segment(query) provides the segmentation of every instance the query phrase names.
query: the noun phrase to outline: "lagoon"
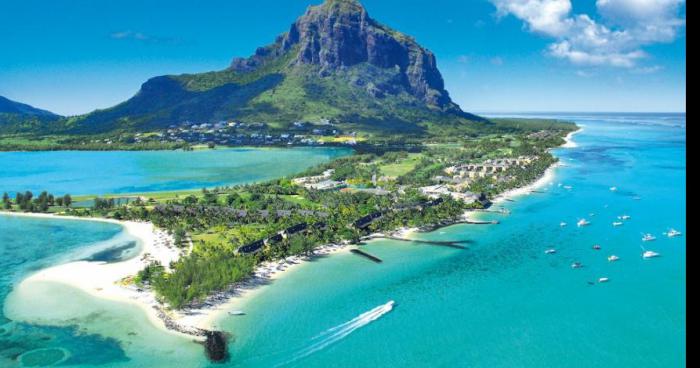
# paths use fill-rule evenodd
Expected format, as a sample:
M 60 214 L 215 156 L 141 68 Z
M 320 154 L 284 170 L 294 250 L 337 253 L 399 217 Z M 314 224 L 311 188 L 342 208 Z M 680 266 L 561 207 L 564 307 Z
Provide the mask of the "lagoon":
M 156 192 L 197 189 L 258 182 L 294 174 L 321 163 L 351 153 L 351 149 L 334 147 L 266 148 L 243 147 L 188 151 L 76 151 L 0 152 L 0 160 L 6 164 L 0 174 L 0 191 L 12 192 L 29 190 L 35 192 L 46 191 L 60 195 L 68 193 L 72 195 L 87 194 L 97 195 Z

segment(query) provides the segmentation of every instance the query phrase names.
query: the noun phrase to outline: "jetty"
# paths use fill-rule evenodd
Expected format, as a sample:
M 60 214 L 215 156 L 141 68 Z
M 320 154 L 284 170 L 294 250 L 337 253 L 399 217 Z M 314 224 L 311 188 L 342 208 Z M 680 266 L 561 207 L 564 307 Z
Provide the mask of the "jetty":
M 471 240 L 449 241 L 439 241 L 414 239 L 404 238 L 393 236 L 386 236 L 385 238 L 392 240 L 424 244 L 442 246 L 450 247 L 460 249 L 467 249 L 467 247 L 461 244 L 473 242 Z
M 501 223 L 497 220 L 490 220 L 486 221 L 480 220 L 475 220 L 467 219 L 469 220 L 465 220 L 464 223 L 468 224 L 485 225 L 494 224 L 498 224 Z
M 364 257 L 376 263 L 382 263 L 383 261 L 379 258 L 375 256 L 361 250 L 357 249 L 351 249 L 350 252 Z

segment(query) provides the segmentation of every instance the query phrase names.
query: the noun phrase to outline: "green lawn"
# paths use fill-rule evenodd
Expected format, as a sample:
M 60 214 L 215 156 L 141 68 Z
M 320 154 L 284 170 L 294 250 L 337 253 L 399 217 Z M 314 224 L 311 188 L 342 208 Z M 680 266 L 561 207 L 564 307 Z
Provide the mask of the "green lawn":
M 412 153 L 405 159 L 399 162 L 391 164 L 380 165 L 380 169 L 383 175 L 393 177 L 398 177 L 404 175 L 413 170 L 420 161 L 423 156 L 419 153 Z

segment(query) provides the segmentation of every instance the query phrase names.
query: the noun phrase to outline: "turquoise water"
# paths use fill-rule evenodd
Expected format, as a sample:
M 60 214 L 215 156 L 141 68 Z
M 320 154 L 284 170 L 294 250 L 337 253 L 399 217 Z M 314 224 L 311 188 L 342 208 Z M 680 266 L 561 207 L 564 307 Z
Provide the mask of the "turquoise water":
M 575 139 L 579 147 L 555 150 L 564 165 L 557 169 L 554 182 L 537 193 L 505 203 L 512 215 L 485 214 L 501 221 L 499 225 L 458 225 L 419 236 L 428 239 L 469 240 L 466 250 L 403 242 L 375 241 L 363 248 L 385 261 L 378 265 L 351 254 L 339 254 L 302 265 L 233 308 L 245 310 L 246 315 L 226 317 L 217 323 L 232 334 L 230 361 L 218 367 L 367 367 L 372 366 L 435 367 L 668 367 L 685 365 L 686 236 L 670 239 L 661 234 L 670 227 L 686 232 L 686 144 L 684 115 L 576 115 L 566 116 L 586 127 Z M 41 331 L 16 329 L 0 338 L 0 354 L 11 357 L 31 349 L 25 361 L 58 359 L 70 351 L 70 359 L 92 359 L 67 361 L 74 366 L 169 367 L 209 366 L 197 344 L 153 328 L 137 308 L 101 300 L 55 285 L 38 285 L 32 292 L 42 309 L 86 310 L 79 318 L 50 327 L 12 323 Z M 49 265 L 62 260 L 33 255 L 37 251 L 53 253 L 43 249 L 47 239 L 35 224 L 10 225 L 0 222 L 0 247 L 21 241 L 18 249 L 0 259 L 16 279 L 33 268 L 15 263 L 15 254 L 24 254 L 30 264 L 38 259 Z M 52 225 L 68 227 L 61 243 L 75 244 L 64 249 L 86 249 L 76 237 L 83 233 L 86 241 L 111 239 L 115 233 L 95 230 L 103 225 L 76 223 Z M 646 260 L 641 259 L 642 246 L 661 253 L 662 257 Z M 623 213 L 633 217 L 619 228 L 611 225 Z M 641 233 L 651 232 L 659 238 L 655 242 L 641 242 Z M 585 216 L 592 225 L 578 229 L 574 223 Z M 396 303 L 392 311 L 377 311 L 391 299 Z M 622 259 L 612 263 L 605 259 L 613 253 Z M 72 257 L 85 258 L 85 252 L 68 252 Z M 571 262 L 583 262 L 584 268 L 571 269 Z M 98 227 L 86 233 L 74 226 Z M 543 254 L 548 248 L 557 248 L 557 254 Z M 609 283 L 596 283 L 599 277 L 609 277 Z M 594 251 L 591 245 L 600 243 L 602 250 Z M 31 335 L 31 346 L 21 337 Z M 565 221 L 570 225 L 561 229 L 559 222 Z
M 118 225 L 99 222 L 24 218 L 20 217 L 0 216 L 0 267 L 3 271 L 0 275 L 0 300 L 4 300 L 16 282 L 33 271 L 59 263 L 82 259 L 86 253 L 80 251 L 86 248 L 99 249 L 105 247 L 135 247 L 134 241 L 121 235 L 122 228 Z M 29 323 L 20 323 L 11 321 L 5 317 L 4 310 L 0 310 L 0 366 L 11 366 L 19 354 L 41 349 L 71 347 L 74 352 L 81 352 L 65 362 L 79 364 L 87 363 L 98 364 L 111 361 L 123 361 L 127 360 L 119 341 L 95 334 L 81 333 L 78 326 L 65 325 L 60 327 Z M 73 303 L 68 299 L 67 304 Z
M 686 174 L 684 116 L 652 115 L 570 116 L 586 128 L 574 138 L 580 147 L 555 151 L 565 165 L 557 169 L 555 182 L 536 193 L 505 204 L 513 213 L 508 216 L 489 214 L 501 220 L 501 225 L 459 225 L 420 235 L 427 239 L 472 240 L 467 250 L 385 241 L 373 242 L 364 248 L 385 261 L 379 265 L 348 253 L 330 257 L 302 266 L 261 291 L 246 304 L 235 306 L 249 314 L 227 317 L 218 324 L 235 335 L 229 367 L 351 367 L 374 366 L 411 367 L 669 367 L 685 365 L 685 248 L 685 237 L 669 238 L 662 235 L 670 226 L 685 233 Z M 356 317 L 393 299 L 397 303 L 393 310 L 374 319 Z M 641 259 L 642 246 L 663 254 L 658 259 Z M 619 228 L 611 225 L 624 213 L 632 218 Z M 641 233 L 654 233 L 659 239 L 645 243 L 641 241 Z M 578 228 L 575 224 L 581 218 L 587 218 L 592 225 Z M 606 260 L 613 253 L 621 258 L 615 263 Z M 576 260 L 585 266 L 579 269 L 569 267 Z M 544 254 L 547 248 L 557 248 L 557 254 Z M 609 277 L 609 283 L 597 283 L 600 277 Z M 570 224 L 561 229 L 561 220 Z M 602 250 L 591 249 L 597 243 Z
M 263 148 L 234 148 L 194 151 L 104 151 L 0 152 L 0 161 L 7 163 L 0 172 L 0 191 L 12 192 L 29 190 L 35 192 L 46 190 L 56 194 L 104 194 L 153 192 L 192 189 L 257 182 L 289 175 L 339 156 L 350 154 L 350 149 L 329 147 L 308 147 L 283 149 Z

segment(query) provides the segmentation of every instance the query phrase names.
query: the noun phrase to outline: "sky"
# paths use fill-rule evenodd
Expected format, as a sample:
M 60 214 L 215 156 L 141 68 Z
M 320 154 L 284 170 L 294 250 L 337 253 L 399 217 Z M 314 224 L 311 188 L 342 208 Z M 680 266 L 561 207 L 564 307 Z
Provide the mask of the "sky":
M 681 0 L 363 0 L 371 17 L 416 39 L 420 44 L 434 52 L 450 95 L 466 112 L 543 112 L 547 111 L 608 112 L 686 112 L 686 3 Z M 285 31 L 308 6 L 318 4 L 323 0 L 202 0 L 197 2 L 182 0 L 155 1 L 151 0 L 0 0 L 0 95 L 64 115 L 76 115 L 112 106 L 133 96 L 147 79 L 158 75 L 200 72 L 225 69 L 233 57 L 251 55 L 257 47 L 272 43 L 277 35 Z

